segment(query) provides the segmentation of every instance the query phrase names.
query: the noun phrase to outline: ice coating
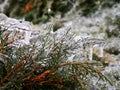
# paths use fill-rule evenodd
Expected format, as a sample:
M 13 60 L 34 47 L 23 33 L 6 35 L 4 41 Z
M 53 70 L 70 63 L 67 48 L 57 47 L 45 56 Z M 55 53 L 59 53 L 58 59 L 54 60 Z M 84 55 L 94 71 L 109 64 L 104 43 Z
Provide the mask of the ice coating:
M 7 32 L 12 32 L 10 33 L 11 35 L 10 36 L 14 37 L 12 36 L 16 35 L 17 39 L 16 39 L 14 44 L 21 45 L 25 44 L 29 44 L 29 42 L 31 34 L 32 29 L 30 23 L 26 21 L 20 21 L 16 19 L 10 18 L 5 15 L 1 13 L 0 14 L 0 26 L 1 30 L 5 30 Z M 19 37 L 19 41 L 18 39 Z

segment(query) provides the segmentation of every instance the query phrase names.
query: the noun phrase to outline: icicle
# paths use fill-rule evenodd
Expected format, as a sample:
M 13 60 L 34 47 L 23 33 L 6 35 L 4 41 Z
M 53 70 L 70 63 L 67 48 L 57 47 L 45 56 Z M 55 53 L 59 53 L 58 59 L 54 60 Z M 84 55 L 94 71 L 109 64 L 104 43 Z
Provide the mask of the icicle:
M 91 45 L 88 46 L 89 48 L 88 54 L 89 53 L 88 57 L 91 62 L 92 60 L 93 55 L 92 57 L 93 51 L 93 45 L 89 44 Z
M 93 48 L 91 45 L 89 48 L 89 60 L 92 61 L 92 60 Z
M 93 55 L 92 56 L 93 52 L 93 48 L 95 44 L 93 40 L 91 38 L 87 37 L 82 40 L 83 42 L 83 48 L 85 46 L 86 47 L 87 45 L 88 51 L 88 57 L 89 61 L 92 61 Z
M 25 41 L 24 39 L 25 42 L 23 43 L 29 44 L 30 37 L 31 33 L 31 31 L 25 31 Z
M 99 50 L 99 57 L 103 57 L 103 48 L 105 47 L 100 47 Z
M 104 45 L 106 43 L 102 42 L 103 43 L 99 44 L 99 57 L 103 57 L 103 53 Z

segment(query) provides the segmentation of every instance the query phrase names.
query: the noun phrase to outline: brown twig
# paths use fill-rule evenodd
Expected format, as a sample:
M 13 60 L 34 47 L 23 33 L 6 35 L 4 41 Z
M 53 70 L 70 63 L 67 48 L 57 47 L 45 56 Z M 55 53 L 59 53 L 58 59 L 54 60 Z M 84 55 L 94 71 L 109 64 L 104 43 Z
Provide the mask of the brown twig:
M 28 73 L 27 78 L 27 79 L 31 79 L 30 78 L 33 72 L 37 70 L 39 68 L 40 64 L 37 64 L 32 71 Z
M 26 59 L 26 56 L 22 57 L 22 58 L 18 64 L 5 76 L 0 82 L 0 83 L 4 83 L 7 79 L 8 80 L 11 75 L 24 64 L 24 60 Z
M 46 71 L 39 75 L 31 79 L 31 81 L 39 81 L 45 79 L 45 76 L 49 74 L 51 71 L 50 70 L 46 70 Z

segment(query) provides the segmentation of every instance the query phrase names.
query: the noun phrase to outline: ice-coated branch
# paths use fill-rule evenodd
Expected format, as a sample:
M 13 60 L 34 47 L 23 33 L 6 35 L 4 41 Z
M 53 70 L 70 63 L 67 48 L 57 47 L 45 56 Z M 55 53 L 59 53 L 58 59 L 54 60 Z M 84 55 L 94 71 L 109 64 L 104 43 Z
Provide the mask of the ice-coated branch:
M 16 35 L 18 39 L 19 38 L 21 39 L 18 41 L 14 43 L 21 44 L 29 44 L 30 37 L 32 28 L 31 27 L 30 23 L 26 21 L 20 21 L 16 19 L 10 18 L 5 15 L 2 13 L 0 13 L 0 29 L 3 30 L 13 33 L 18 34 Z M 24 37 L 22 38 L 19 37 Z M 16 32 L 18 33 L 15 33 Z
M 20 21 L 16 19 L 10 18 L 5 15 L 1 13 L 0 16 L 0 26 L 1 30 L 4 30 L 12 32 L 19 31 L 17 34 L 19 35 L 16 35 L 20 37 L 17 37 L 21 39 L 17 40 L 16 39 L 16 44 L 21 44 L 21 43 L 25 44 L 29 44 L 29 42 L 31 35 L 32 29 L 30 24 L 29 23 L 29 22 L 24 21 Z M 102 57 L 103 57 L 103 51 L 105 43 L 105 41 L 106 40 L 97 38 L 89 37 L 81 37 L 80 40 L 80 46 L 84 46 L 79 48 L 83 48 L 85 46 L 88 52 L 88 57 L 91 62 L 93 58 L 93 55 L 92 57 L 94 47 L 99 46 L 99 55 L 97 56 Z M 57 40 L 56 38 L 57 41 L 59 38 L 59 41 L 61 37 L 65 35 L 66 37 L 66 38 L 63 38 L 67 40 L 67 36 L 66 34 L 69 32 L 70 32 L 71 27 L 66 28 L 68 29 L 64 28 L 61 28 L 61 30 L 59 30 L 56 32 L 54 33 L 58 34 L 56 36 Z M 45 29 L 51 32 L 52 30 L 53 32 L 53 25 L 52 23 L 48 23 L 46 24 L 45 24 L 43 29 Z M 69 45 L 71 45 L 72 42 L 74 42 L 74 41 L 70 41 Z M 69 41 L 69 40 L 67 41 L 65 43 Z M 21 35 L 19 34 L 22 33 Z M 23 38 L 20 38 L 21 37 Z

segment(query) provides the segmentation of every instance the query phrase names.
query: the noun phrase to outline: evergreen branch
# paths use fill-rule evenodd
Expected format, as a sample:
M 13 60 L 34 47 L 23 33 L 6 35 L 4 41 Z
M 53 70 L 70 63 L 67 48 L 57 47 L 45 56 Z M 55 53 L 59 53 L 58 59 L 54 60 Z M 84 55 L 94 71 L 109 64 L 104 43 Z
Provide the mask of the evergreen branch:
M 3 78 L 0 82 L 1 84 L 5 82 L 7 80 L 8 80 L 11 75 L 24 64 L 24 59 L 25 61 L 26 57 L 27 56 L 22 57 L 19 63 L 15 65 L 15 67 Z

